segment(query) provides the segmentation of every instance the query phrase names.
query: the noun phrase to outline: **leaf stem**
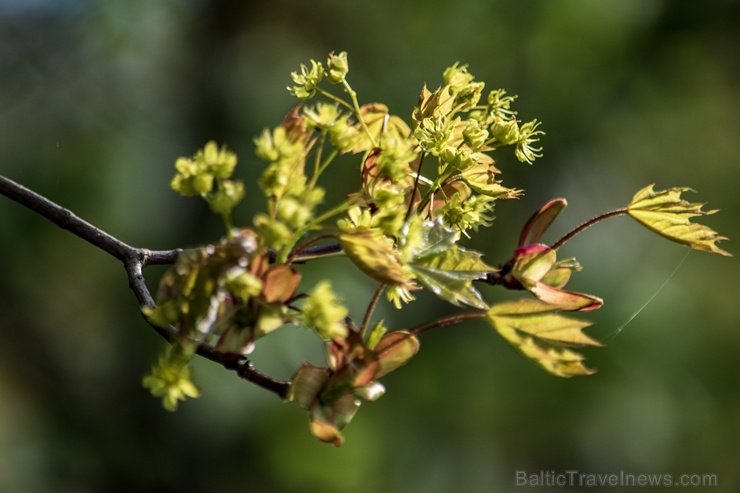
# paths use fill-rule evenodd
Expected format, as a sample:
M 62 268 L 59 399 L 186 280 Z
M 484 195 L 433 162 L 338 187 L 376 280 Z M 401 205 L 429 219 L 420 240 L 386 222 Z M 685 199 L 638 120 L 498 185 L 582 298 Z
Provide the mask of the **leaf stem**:
M 414 335 L 418 335 L 432 329 L 464 322 L 470 320 L 476 320 L 484 318 L 487 314 L 481 310 L 480 312 L 471 312 L 454 315 L 437 320 L 418 327 L 410 331 Z
M 413 208 L 413 204 L 416 193 L 417 192 L 423 164 L 426 153 L 423 150 L 420 155 L 419 166 L 418 166 L 414 182 L 414 186 L 411 194 L 409 200 L 409 206 L 405 218 L 405 222 L 409 221 Z
M 622 208 L 603 213 L 581 224 L 566 234 L 554 243 L 551 248 L 556 250 L 570 239 L 591 226 L 607 218 L 625 214 L 627 213 L 627 208 Z
M 300 239 L 303 235 L 315 228 L 328 219 L 347 210 L 353 205 L 358 198 L 352 198 L 329 210 L 316 218 L 315 218 L 295 232 L 290 243 L 286 246 L 276 258 L 277 263 L 286 263 L 290 253 L 294 250 L 294 246 Z
M 322 171 L 321 161 L 323 148 L 326 140 L 326 133 L 322 132 L 320 141 L 314 160 L 314 167 L 313 172 L 311 178 L 308 183 L 307 188 L 312 189 L 314 188 L 318 179 L 321 169 Z
M 351 111 L 354 111 L 354 107 L 342 99 L 327 91 L 321 88 L 317 88 L 318 92 L 329 99 L 345 107 Z
M 363 338 L 364 336 L 370 321 L 370 319 L 380 297 L 386 286 L 384 283 L 380 283 L 378 287 L 373 294 L 364 316 L 360 329 L 360 334 Z
M 379 147 L 376 140 L 371 133 L 366 123 L 362 117 L 361 110 L 355 91 L 354 91 L 346 80 L 342 80 L 342 84 L 345 90 L 350 96 L 353 106 L 356 115 L 363 129 L 367 135 L 371 143 L 373 148 Z

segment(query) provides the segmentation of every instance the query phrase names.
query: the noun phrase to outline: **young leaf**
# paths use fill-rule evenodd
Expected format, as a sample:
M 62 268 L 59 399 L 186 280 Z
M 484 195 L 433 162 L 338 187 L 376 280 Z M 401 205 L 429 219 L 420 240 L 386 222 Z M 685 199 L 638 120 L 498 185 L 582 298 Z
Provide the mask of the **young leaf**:
M 560 213 L 567 205 L 567 201 L 561 197 L 550 201 L 533 214 L 527 222 L 521 232 L 519 243 L 520 248 L 531 244 L 540 243 L 541 237 Z
M 381 338 L 374 350 L 378 358 L 379 368 L 374 378 L 379 378 L 391 372 L 404 365 L 418 352 L 420 345 L 418 338 L 407 331 L 399 330 L 387 334 Z
M 680 198 L 681 193 L 687 191 L 694 191 L 686 187 L 678 187 L 660 191 L 653 191 L 654 183 L 636 193 L 626 210 L 628 214 L 649 229 L 671 240 L 698 250 L 712 252 L 727 256 L 731 254 L 715 245 L 715 242 L 726 240 L 726 237 L 719 236 L 717 232 L 706 226 L 690 222 L 691 217 L 714 214 L 717 210 L 701 211 L 703 203 L 690 203 Z
M 493 161 L 491 158 L 490 164 L 484 161 L 490 157 L 486 155 L 481 155 L 477 163 L 462 171 L 460 175 L 465 182 L 472 189 L 478 193 L 496 198 L 509 199 L 517 198 L 521 195 L 522 190 L 508 188 L 501 185 L 501 181 L 496 179 L 496 175 L 500 172 L 492 165 Z
M 460 236 L 459 232 L 449 229 L 440 221 L 413 221 L 404 226 L 405 236 L 403 242 L 403 257 L 407 259 L 407 267 L 424 287 L 443 299 L 457 306 L 463 304 L 484 310 L 488 307 L 477 290 L 471 281 L 484 278 L 488 272 L 495 270 L 484 263 L 480 258 L 480 253 L 466 250 L 455 245 Z
M 445 226 L 441 220 L 431 221 L 423 221 L 417 217 L 406 224 L 402 231 L 403 236 L 401 241 L 402 259 L 409 261 L 418 262 L 432 258 L 443 254 L 453 248 L 460 238 L 460 233 Z
M 371 230 L 365 230 L 348 233 L 343 233 L 338 236 L 339 242 L 345 254 L 359 269 L 372 278 L 386 284 L 407 286 L 411 286 L 410 280 L 404 271 L 397 250 L 378 232 Z
M 536 362 L 549 372 L 557 376 L 566 377 L 591 374 L 595 372 L 583 365 L 584 356 L 566 348 L 588 345 L 600 347 L 600 343 L 583 333 L 582 329 L 590 325 L 590 322 L 570 318 L 559 314 L 557 308 L 536 299 L 520 299 L 494 305 L 487 311 L 487 319 L 498 332 L 525 355 Z
M 575 268 L 575 264 L 570 260 L 562 264 L 556 262 L 556 251 L 543 244 L 535 244 L 517 249 L 515 256 L 515 261 L 510 273 L 505 277 L 505 285 L 513 289 L 525 289 L 529 291 L 542 301 L 553 306 L 558 309 L 569 311 L 588 311 L 600 308 L 604 303 L 600 298 L 582 293 L 561 289 L 568 280 L 571 269 Z
M 438 296 L 456 306 L 466 305 L 483 310 L 489 308 L 483 299 L 477 289 L 473 286 L 472 281 L 485 277 L 486 272 L 461 270 L 445 270 L 411 262 L 408 266 L 421 284 Z

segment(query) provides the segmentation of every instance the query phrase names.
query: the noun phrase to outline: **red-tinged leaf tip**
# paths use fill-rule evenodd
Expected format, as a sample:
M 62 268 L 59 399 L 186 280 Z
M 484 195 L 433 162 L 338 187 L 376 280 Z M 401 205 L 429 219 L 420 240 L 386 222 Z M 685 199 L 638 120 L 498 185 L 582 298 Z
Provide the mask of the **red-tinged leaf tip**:
M 564 311 L 590 311 L 598 309 L 603 305 L 603 299 L 582 293 L 555 288 L 541 282 L 539 282 L 528 289 L 539 299 Z
M 546 245 L 542 244 L 535 244 L 526 246 L 518 249 L 515 253 L 515 262 L 511 274 L 525 286 L 529 283 L 540 281 L 550 270 L 556 261 L 556 252 Z
M 567 206 L 567 201 L 563 198 L 559 198 L 549 201 L 544 205 L 529 218 L 522 230 L 519 241 L 519 247 L 524 247 L 541 241 L 541 237 L 550 226 L 563 209 Z

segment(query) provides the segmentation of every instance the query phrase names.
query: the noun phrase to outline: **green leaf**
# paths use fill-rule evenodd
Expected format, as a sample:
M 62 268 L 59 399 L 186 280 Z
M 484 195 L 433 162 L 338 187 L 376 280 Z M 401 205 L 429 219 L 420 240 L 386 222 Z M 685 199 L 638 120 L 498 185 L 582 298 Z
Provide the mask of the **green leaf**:
M 423 263 L 412 263 L 408 266 L 423 286 L 447 301 L 457 306 L 466 305 L 480 309 L 487 309 L 487 305 L 474 285 L 473 281 L 484 278 L 487 272 L 494 270 L 483 263 L 478 252 L 470 252 L 454 245 L 442 254 L 432 258 L 427 257 Z
M 466 305 L 483 310 L 489 308 L 477 290 L 473 285 L 472 281 L 484 277 L 485 273 L 474 271 L 467 271 L 445 270 L 413 263 L 408 266 L 421 284 L 438 296 L 456 306 Z
M 560 315 L 556 307 L 535 299 L 522 299 L 493 305 L 487 312 L 487 319 L 498 332 L 525 355 L 536 362 L 549 372 L 557 376 L 566 377 L 591 374 L 595 371 L 583 366 L 584 356 L 567 348 L 587 345 L 600 346 L 601 344 L 581 331 L 592 323 Z
M 407 266 L 421 284 L 441 298 L 457 306 L 466 305 L 480 309 L 487 309 L 487 305 L 478 291 L 473 285 L 472 281 L 484 278 L 488 272 L 495 270 L 484 263 L 479 252 L 465 250 L 455 244 L 459 238 L 459 233 L 446 227 L 440 222 L 425 221 L 422 226 L 421 240 L 416 244 L 409 262 Z
M 719 234 L 707 226 L 689 222 L 691 217 L 714 214 L 717 210 L 701 211 L 703 203 L 690 203 L 680 198 L 681 193 L 687 191 L 694 191 L 686 187 L 678 187 L 660 191 L 653 191 L 654 183 L 636 193 L 626 210 L 629 215 L 649 229 L 671 240 L 698 250 L 716 253 L 727 256 L 732 255 L 714 244 L 718 241 L 728 240 Z
M 402 239 L 402 244 L 403 258 L 412 262 L 418 262 L 443 254 L 454 246 L 460 238 L 460 233 L 445 226 L 441 220 L 433 221 L 423 221 L 418 217 L 408 222 L 403 231 L 404 235 Z

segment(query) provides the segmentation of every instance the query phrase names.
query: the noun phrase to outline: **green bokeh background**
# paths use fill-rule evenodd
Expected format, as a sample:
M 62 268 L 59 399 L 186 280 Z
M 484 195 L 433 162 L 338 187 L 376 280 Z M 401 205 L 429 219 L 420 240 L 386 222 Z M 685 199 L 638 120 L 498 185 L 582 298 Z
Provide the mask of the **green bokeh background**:
M 198 245 L 218 239 L 222 227 L 201 202 L 180 198 L 168 189 L 176 156 L 189 155 L 211 138 L 237 151 L 249 198 L 236 216 L 243 225 L 261 205 L 256 181 L 263 166 L 254 156 L 252 139 L 262 128 L 275 125 L 295 102 L 285 89 L 292 70 L 333 50 L 350 52 L 350 80 L 364 102 L 383 101 L 398 115 L 408 116 L 424 82 L 435 88 L 445 67 L 459 60 L 490 88 L 502 87 L 517 95 L 521 118 L 543 120 L 545 156 L 530 167 L 500 155 L 505 184 L 527 190 L 522 200 L 498 203 L 496 224 L 470 243 L 494 265 L 509 258 L 522 223 L 544 200 L 563 195 L 571 203 L 553 228 L 552 239 L 595 213 L 624 205 L 643 185 L 690 186 L 700 192 L 689 197 L 723 210 L 703 221 L 735 241 L 740 240 L 740 167 L 740 4 L 732 1 L 585 0 L 539 1 L 466 0 L 450 1 L 162 1 L 0 0 L 0 172 L 34 189 L 130 244 L 155 250 Z M 164 344 L 142 319 L 118 262 L 7 199 L 0 198 L 0 492 L 184 491 L 459 492 L 552 491 L 515 487 L 515 472 L 579 470 L 588 473 L 715 473 L 720 485 L 705 491 L 734 492 L 740 488 L 739 301 L 737 260 L 686 250 L 655 236 L 623 217 L 598 225 L 565 246 L 562 255 L 575 255 L 586 267 L 569 286 L 606 298 L 590 332 L 609 346 L 585 351 L 597 375 L 565 380 L 552 377 L 527 362 L 483 323 L 449 327 L 425 335 L 420 353 L 407 367 L 385 379 L 387 395 L 363 407 L 346 431 L 346 444 L 340 449 L 316 441 L 308 432 L 306 414 L 206 360 L 193 365 L 204 394 L 170 415 L 139 384 Z M 286 378 L 303 358 L 317 359 L 316 342 L 307 333 L 288 329 L 262 340 L 254 359 L 258 366 Z M 374 288 L 344 261 L 325 262 L 307 270 L 306 283 L 330 274 L 356 314 Z M 402 313 L 382 306 L 379 313 L 397 328 L 421 323 L 452 310 L 436 299 L 424 296 Z M 356 164 L 349 162 L 328 187 L 340 196 L 355 178 Z M 620 333 L 617 329 L 670 279 L 663 289 Z M 149 268 L 146 273 L 152 287 L 162 269 Z M 484 295 L 491 301 L 503 293 L 487 288 Z M 737 253 L 733 241 L 722 247 Z

